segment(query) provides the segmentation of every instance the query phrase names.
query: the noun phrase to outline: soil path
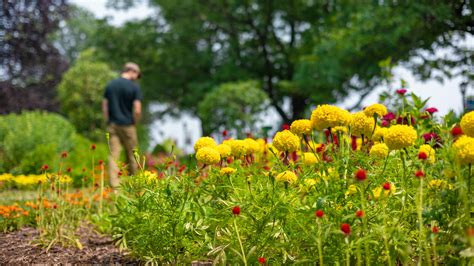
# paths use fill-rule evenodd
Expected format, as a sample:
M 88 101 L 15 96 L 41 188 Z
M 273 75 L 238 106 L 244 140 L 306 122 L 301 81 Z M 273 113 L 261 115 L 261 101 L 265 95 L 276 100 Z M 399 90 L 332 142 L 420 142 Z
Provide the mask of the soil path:
M 77 233 L 83 246 L 82 250 L 72 247 L 53 246 L 48 252 L 44 249 L 31 243 L 39 234 L 37 230 L 33 228 L 24 228 L 16 232 L 4 233 L 0 233 L 0 264 L 100 264 L 118 264 L 137 265 L 138 261 L 132 259 L 129 255 L 125 254 L 113 245 L 112 239 L 108 236 L 101 235 L 94 231 L 91 225 L 84 225 L 79 229 Z

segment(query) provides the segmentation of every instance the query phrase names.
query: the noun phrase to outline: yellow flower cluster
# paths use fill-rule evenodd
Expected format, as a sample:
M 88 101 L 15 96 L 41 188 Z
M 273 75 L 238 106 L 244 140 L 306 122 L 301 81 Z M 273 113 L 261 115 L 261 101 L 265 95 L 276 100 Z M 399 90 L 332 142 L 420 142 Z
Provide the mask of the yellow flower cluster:
M 421 145 L 419 149 L 419 153 L 424 152 L 427 156 L 427 162 L 431 163 L 432 165 L 435 161 L 435 151 L 430 145 L 424 144 L 425 145 Z
M 413 127 L 405 125 L 396 125 L 389 127 L 384 136 L 384 140 L 390 150 L 397 150 L 412 146 L 415 142 L 417 138 L 417 132 Z
M 213 138 L 209 137 L 202 137 L 198 139 L 195 144 L 194 147 L 195 152 L 196 152 L 203 147 L 213 147 L 217 146 L 217 144 Z
M 366 116 L 363 112 L 358 112 L 354 114 L 352 114 L 351 124 L 350 122 L 351 131 L 351 135 L 359 136 L 363 135 L 367 137 L 369 137 L 372 133 L 373 129 L 375 125 L 375 121 L 373 117 Z
M 332 128 L 338 126 L 344 126 L 349 124 L 351 117 L 349 112 L 336 106 L 328 105 L 320 105 L 312 112 L 311 119 L 312 124 L 315 129 L 320 131 L 327 128 Z
M 453 185 L 449 184 L 447 181 L 440 179 L 435 179 L 430 181 L 429 180 L 428 187 L 430 189 L 446 189 L 450 190 L 453 189 Z
M 234 157 L 239 158 L 247 154 L 247 150 L 249 149 L 247 142 L 243 140 L 228 140 L 230 141 L 226 142 L 231 148 L 231 153 Z
M 218 163 L 220 160 L 220 156 L 219 152 L 215 149 L 210 147 L 202 147 L 197 151 L 196 156 L 197 161 L 207 165 L 212 165 Z
M 461 164 L 474 164 L 474 138 L 463 135 L 453 144 L 453 146 L 456 152 L 457 158 Z
M 388 128 L 382 127 L 377 126 L 374 133 L 372 137 L 372 140 L 377 141 L 382 141 L 384 137 L 384 136 L 388 130 Z
M 377 200 L 379 199 L 382 193 L 382 189 L 384 194 L 384 198 L 385 197 L 395 194 L 396 190 L 396 188 L 394 184 L 392 183 L 390 183 L 390 189 L 388 190 L 383 189 L 381 186 L 379 186 L 372 190 L 373 196 L 374 194 L 374 199 Z
M 368 117 L 373 117 L 378 116 L 376 117 L 381 117 L 387 114 L 387 109 L 384 105 L 376 103 L 377 104 L 373 104 L 365 108 L 363 111 Z
M 225 158 L 231 155 L 231 147 L 229 145 L 225 144 L 220 144 L 215 147 L 215 148 L 219 153 L 222 158 Z
M 470 137 L 474 137 L 474 111 L 471 111 L 463 116 L 460 123 L 461 128 L 464 133 Z
M 307 152 L 303 153 L 303 163 L 306 165 L 312 165 L 316 164 L 319 160 L 318 158 L 314 153 L 310 152 Z
M 331 128 L 332 133 L 337 133 L 346 134 L 348 131 L 346 126 L 337 126 L 333 128 Z
M 236 173 L 236 169 L 231 167 L 225 167 L 221 169 L 220 172 L 221 175 L 230 175 L 234 173 L 235 171 Z
M 295 173 L 287 170 L 277 175 L 275 179 L 280 182 L 287 182 L 291 184 L 295 183 L 297 181 L 297 177 Z
M 290 127 L 291 132 L 292 132 L 297 135 L 301 136 L 302 135 L 310 135 L 312 131 L 313 130 L 311 121 L 307 119 L 299 119 L 301 120 L 297 120 L 293 121 Z
M 357 191 L 357 186 L 353 184 L 349 185 L 348 189 L 345 193 L 345 195 L 346 197 L 354 194 L 357 193 L 358 189 Z
M 247 143 L 247 149 L 246 154 L 250 154 L 257 153 L 260 151 L 261 147 L 259 143 L 255 140 L 251 138 L 247 138 L 243 140 Z
M 374 157 L 379 159 L 383 159 L 387 157 L 389 152 L 389 150 L 386 144 L 384 143 L 376 143 L 378 144 L 374 144 L 370 150 L 369 154 Z
M 290 131 L 288 130 L 284 130 L 280 132 L 277 132 L 274 138 L 273 139 L 273 146 L 279 150 L 279 151 L 292 152 L 298 150 L 300 143 L 300 139 L 294 134 Z

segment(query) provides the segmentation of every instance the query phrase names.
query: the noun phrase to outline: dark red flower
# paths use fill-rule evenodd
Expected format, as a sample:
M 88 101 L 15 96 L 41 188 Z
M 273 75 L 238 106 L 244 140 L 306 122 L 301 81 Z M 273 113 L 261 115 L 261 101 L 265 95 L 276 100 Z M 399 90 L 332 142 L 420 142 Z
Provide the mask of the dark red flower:
M 289 125 L 285 123 L 285 124 L 282 125 L 282 130 L 289 130 L 290 129 L 290 125 Z
M 259 256 L 258 261 L 260 264 L 265 264 L 266 263 L 266 259 L 264 257 L 260 257 Z
M 318 146 L 316 150 L 317 153 L 323 152 L 325 150 L 325 146 L 326 145 L 322 144 Z
M 270 166 L 266 165 L 262 168 L 264 168 L 264 170 L 268 171 L 272 168 Z
M 98 163 L 99 165 L 103 165 L 104 163 L 104 161 L 103 160 L 99 160 Z
M 69 173 L 72 172 L 72 168 L 70 167 L 69 167 L 65 170 Z
M 432 228 L 432 232 L 435 234 L 439 233 L 439 227 L 437 226 L 433 226 Z
M 45 171 L 49 169 L 49 166 L 46 164 L 44 164 L 41 168 L 42 171 Z
M 421 178 L 422 178 L 426 175 L 425 174 L 422 170 L 418 170 L 415 172 L 415 176 Z
M 68 157 L 68 153 L 65 151 L 61 153 L 61 158 L 67 158 Z
M 91 150 L 95 150 L 96 148 L 96 144 L 92 144 L 91 146 Z
M 434 132 L 429 132 L 431 133 L 426 133 L 422 135 L 423 139 L 425 140 L 425 144 L 432 142 L 434 142 L 433 148 L 437 148 L 441 147 L 442 141 L 441 137 L 437 134 Z
M 398 89 L 397 88 L 396 93 L 400 95 L 405 95 L 407 91 L 406 89 Z
M 386 120 L 390 121 L 395 119 L 396 117 L 394 113 L 393 112 L 389 112 L 381 118 L 384 120 Z
M 383 189 L 386 190 L 390 190 L 391 186 L 392 185 L 388 182 L 386 182 L 385 184 L 384 182 Z
M 356 216 L 356 217 L 360 218 L 364 217 L 365 214 L 363 210 L 357 210 L 355 214 Z
M 428 109 L 424 110 L 430 114 L 434 114 L 432 113 L 438 112 L 438 109 L 434 107 L 429 107 L 431 108 L 426 108 Z
M 228 131 L 227 130 L 223 130 L 222 135 L 224 137 L 226 137 L 228 135 Z
M 452 128 L 451 131 L 451 135 L 455 137 L 459 135 L 462 135 L 463 133 L 462 129 L 460 128 L 462 127 L 456 126 Z
M 119 171 L 118 174 L 118 176 L 122 176 L 123 175 L 122 171 Z
M 342 224 L 341 224 L 340 228 L 343 233 L 347 236 L 351 234 L 351 229 L 349 224 L 345 223 L 344 223 Z
M 179 169 L 178 168 L 178 172 L 180 172 L 180 173 L 184 171 L 186 169 L 186 165 L 181 165 Z
M 320 210 L 315 211 L 315 216 L 319 218 L 322 218 L 324 216 L 324 212 L 323 211 L 319 209 Z
M 351 136 L 351 147 L 353 151 L 357 150 L 357 137 L 355 136 Z
M 54 202 L 53 209 L 57 209 L 57 204 L 55 203 Z
M 418 158 L 421 160 L 426 160 L 427 158 L 427 154 L 424 152 L 422 151 L 418 153 Z
M 382 120 L 381 123 L 381 127 L 388 127 L 390 125 L 390 121 L 386 120 Z
M 413 116 L 410 116 L 410 124 L 408 119 L 409 118 L 400 116 L 398 117 L 397 118 L 397 124 L 411 125 L 415 125 L 416 122 Z
M 366 171 L 362 169 L 358 169 L 355 173 L 355 178 L 359 181 L 363 181 L 367 179 L 367 173 Z
M 239 206 L 234 206 L 232 209 L 232 213 L 235 215 L 240 215 L 240 211 L 241 211 Z

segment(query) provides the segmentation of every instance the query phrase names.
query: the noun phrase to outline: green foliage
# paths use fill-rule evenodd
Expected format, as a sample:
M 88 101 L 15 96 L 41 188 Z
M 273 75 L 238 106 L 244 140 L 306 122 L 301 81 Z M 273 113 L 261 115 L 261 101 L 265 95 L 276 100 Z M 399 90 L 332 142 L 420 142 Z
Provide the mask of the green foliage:
M 235 130 L 238 136 L 242 137 L 244 132 L 250 132 L 255 131 L 255 124 L 257 121 L 257 117 L 267 106 L 269 101 L 267 95 L 260 88 L 259 83 L 252 81 L 243 82 L 226 83 L 219 86 L 212 91 L 208 93 L 198 107 L 198 114 L 202 121 L 205 135 L 215 132 L 219 132 L 225 129 L 230 130 Z
M 103 92 L 107 83 L 117 75 L 104 63 L 96 61 L 92 50 L 88 50 L 83 52 L 73 66 L 65 73 L 61 82 L 58 88 L 58 97 L 61 104 L 61 110 L 76 128 L 78 132 L 92 139 L 96 140 L 103 139 L 104 132 L 103 129 L 104 121 L 101 106 L 103 96 Z

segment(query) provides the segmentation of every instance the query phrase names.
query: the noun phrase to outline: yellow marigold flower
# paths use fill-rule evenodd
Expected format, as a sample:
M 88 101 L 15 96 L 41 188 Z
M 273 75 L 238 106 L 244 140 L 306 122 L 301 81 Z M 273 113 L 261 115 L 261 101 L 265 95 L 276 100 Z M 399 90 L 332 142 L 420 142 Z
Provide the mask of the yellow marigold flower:
M 474 111 L 471 111 L 463 116 L 460 123 L 461 128 L 464 133 L 470 137 L 474 137 Z
M 146 181 L 153 181 L 158 180 L 158 175 L 155 173 L 147 170 L 143 172 L 143 176 L 148 180 Z
M 297 181 L 297 177 L 295 173 L 287 170 L 277 175 L 275 179 L 280 182 L 287 182 L 291 184 L 296 182 Z
M 425 145 L 421 145 L 419 149 L 419 153 L 424 152 L 427 156 L 427 162 L 431 163 L 432 165 L 435 161 L 435 151 L 430 145 L 424 144 Z
M 415 142 L 417 138 L 417 134 L 416 130 L 412 127 L 407 125 L 395 125 L 388 128 L 388 129 L 384 137 L 384 141 L 391 150 L 397 150 L 412 146 Z
M 303 163 L 306 165 L 312 165 L 316 164 L 319 160 L 317 156 L 314 153 L 310 152 L 304 152 L 302 158 L 303 156 Z
M 358 190 L 357 191 L 357 186 L 353 184 L 352 184 L 350 185 L 349 185 L 348 189 L 345 193 L 345 195 L 346 197 L 352 195 L 352 194 L 356 194 Z
M 217 144 L 213 138 L 209 137 L 202 137 L 198 139 L 195 144 L 194 147 L 195 152 L 197 152 L 200 148 L 205 147 L 213 147 L 217 146 Z
M 380 198 L 382 192 L 383 190 L 384 196 L 385 197 L 395 194 L 396 190 L 396 188 L 394 184 L 392 183 L 390 183 L 390 189 L 388 190 L 383 189 L 383 187 L 381 186 L 379 186 L 372 190 L 373 196 L 374 194 L 374 199 L 377 200 Z
M 277 132 L 274 138 L 273 139 L 273 145 L 280 151 L 292 152 L 298 150 L 300 143 L 300 139 L 294 134 L 290 131 L 288 130 L 284 130 L 280 132 Z
M 319 182 L 316 179 L 312 178 L 307 178 L 305 179 L 304 180 L 304 185 L 302 186 L 303 190 L 309 190 L 315 187 L 315 185 Z
M 299 119 L 301 120 L 297 120 L 293 121 L 290 127 L 291 132 L 295 134 L 300 136 L 303 135 L 310 135 L 312 131 L 313 130 L 311 121 L 307 119 Z
M 72 178 L 70 176 L 66 175 L 61 175 L 59 179 L 59 182 L 62 183 L 70 183 L 72 182 Z
M 266 151 L 267 147 L 267 143 L 264 139 L 260 138 L 256 140 L 260 147 L 259 148 L 259 153 L 264 153 Z
M 312 124 L 315 129 L 320 131 L 327 128 L 332 128 L 338 126 L 344 126 L 349 124 L 351 117 L 349 112 L 336 106 L 330 105 L 320 105 L 312 112 L 311 119 Z
M 215 147 L 215 148 L 219 153 L 222 158 L 225 158 L 231 155 L 231 147 L 229 145 L 225 144 L 220 144 Z
M 230 175 L 234 173 L 235 171 L 236 173 L 236 169 L 231 167 L 225 167 L 221 169 L 220 172 L 221 175 Z
M 231 149 L 231 153 L 234 157 L 239 158 L 247 154 L 247 150 L 249 149 L 247 142 L 243 140 L 233 140 L 228 142 L 230 145 Z
M 374 157 L 379 159 L 383 159 L 387 157 L 389 152 L 389 150 L 386 144 L 384 143 L 380 143 L 373 145 L 372 148 L 371 147 L 369 154 Z
M 384 105 L 376 103 L 377 104 L 373 104 L 365 108 L 363 111 L 364 112 L 366 116 L 370 117 L 374 118 L 372 117 L 378 116 L 376 117 L 381 117 L 387 114 L 387 109 Z
M 377 126 L 372 137 L 372 140 L 377 141 L 382 141 L 384 137 L 384 136 L 388 130 L 388 128 L 382 127 Z
M 351 123 L 350 124 L 351 130 L 351 134 L 356 136 L 360 136 L 363 135 L 367 137 L 371 135 L 375 125 L 375 121 L 373 117 L 369 117 L 367 116 L 362 112 L 358 112 L 352 115 Z
M 458 161 L 462 164 L 474 164 L 474 138 L 463 135 L 453 144 L 457 157 Z
M 9 174 L 10 173 L 6 173 L 1 175 L 0 176 L 0 182 L 5 181 L 9 181 L 13 179 L 13 175 Z
M 200 162 L 207 165 L 212 165 L 218 163 L 220 160 L 220 156 L 219 152 L 215 149 L 210 147 L 203 147 L 199 149 L 196 154 L 196 159 Z
M 430 181 L 429 180 L 428 187 L 430 189 L 449 189 L 449 190 L 453 189 L 453 186 L 446 181 L 444 180 L 439 179 L 435 179 Z
M 346 126 L 337 126 L 333 128 L 331 128 L 332 133 L 340 133 L 345 134 L 349 131 L 348 130 Z
M 255 140 L 251 138 L 247 138 L 243 140 L 247 143 L 248 150 L 247 148 L 246 154 L 250 154 L 257 153 L 260 151 L 260 144 Z

